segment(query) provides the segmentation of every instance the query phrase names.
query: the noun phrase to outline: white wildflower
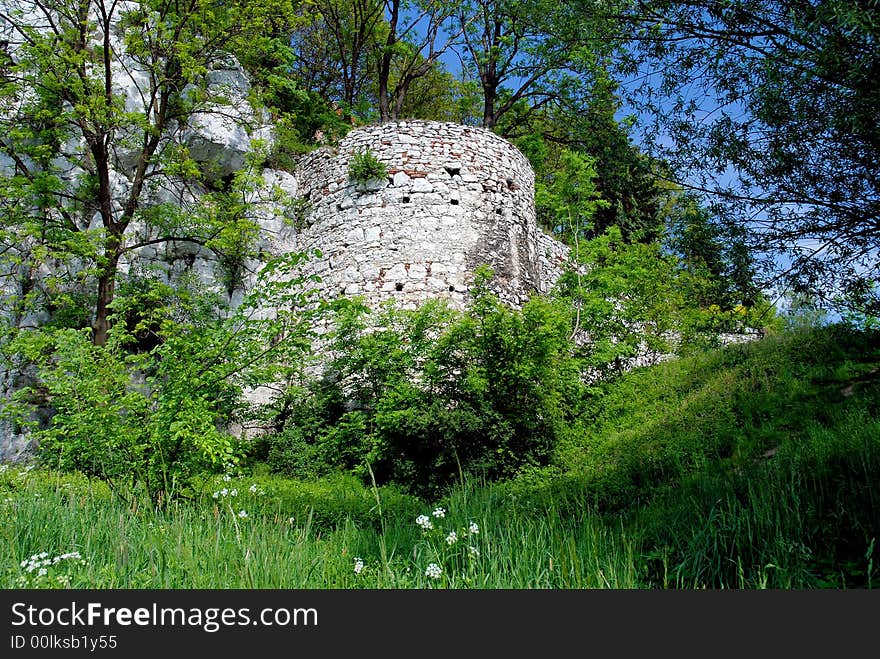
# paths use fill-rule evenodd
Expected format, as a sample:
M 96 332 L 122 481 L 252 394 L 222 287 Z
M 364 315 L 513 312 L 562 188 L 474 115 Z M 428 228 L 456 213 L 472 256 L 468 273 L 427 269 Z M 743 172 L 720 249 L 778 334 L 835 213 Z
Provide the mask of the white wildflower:
M 354 570 L 355 574 L 360 574 L 364 567 L 364 561 L 359 557 L 354 558 Z
M 430 563 L 427 567 L 425 573 L 426 577 L 433 579 L 439 579 L 442 573 L 440 566 L 435 563 Z
M 224 474 L 222 478 L 222 479 L 224 482 L 228 482 L 232 480 L 232 476 L 229 474 Z
M 237 489 L 233 489 L 229 492 L 230 496 L 235 497 L 238 495 L 238 491 Z
M 242 508 L 237 514 L 238 517 L 241 518 L 246 518 L 248 517 L 248 513 L 244 510 Z
M 478 534 L 479 532 L 479 526 L 474 522 L 470 522 L 468 528 L 469 534 L 474 535 Z
M 424 530 L 429 530 L 433 529 L 433 525 L 429 518 L 425 515 L 419 515 L 416 520 L 416 524 Z
M 48 572 L 46 568 L 40 568 L 38 572 L 38 577 L 46 576 Z
M 455 531 L 451 531 L 446 537 L 446 542 L 448 545 L 452 545 L 456 543 L 458 539 L 457 535 Z
M 256 484 L 252 484 L 249 489 L 250 492 L 255 494 L 256 493 L 258 488 L 257 488 Z
M 473 546 L 468 546 L 468 551 L 471 557 L 478 558 L 480 555 L 479 549 Z
M 436 518 L 444 518 L 445 516 L 446 511 L 443 507 L 438 507 L 433 511 L 432 515 Z

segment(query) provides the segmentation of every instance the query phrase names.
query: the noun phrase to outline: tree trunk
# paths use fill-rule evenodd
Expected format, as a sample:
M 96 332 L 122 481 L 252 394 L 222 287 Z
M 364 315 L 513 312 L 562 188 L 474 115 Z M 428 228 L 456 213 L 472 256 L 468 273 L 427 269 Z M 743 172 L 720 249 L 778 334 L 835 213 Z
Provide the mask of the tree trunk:
M 378 95 L 378 99 L 380 119 L 380 123 L 389 123 L 392 119 L 392 115 L 389 100 L 389 95 L 388 84 L 391 54 L 387 52 L 382 55 L 379 66 Z
M 110 327 L 109 317 L 115 294 L 115 288 L 120 254 L 117 246 L 108 246 L 108 262 L 99 275 L 95 319 L 93 325 L 93 344 L 97 346 L 104 346 L 108 338 Z
M 490 83 L 483 83 L 484 101 L 484 106 L 482 127 L 492 130 L 494 128 L 496 120 L 495 111 L 495 106 L 497 95 L 497 85 Z
M 397 112 L 392 116 L 389 98 L 389 91 L 388 86 L 393 55 L 392 51 L 397 39 L 396 33 L 399 14 L 400 0 L 393 0 L 386 4 L 390 11 L 386 42 L 379 61 L 378 80 L 378 95 L 380 118 L 380 123 L 386 123 L 397 117 Z

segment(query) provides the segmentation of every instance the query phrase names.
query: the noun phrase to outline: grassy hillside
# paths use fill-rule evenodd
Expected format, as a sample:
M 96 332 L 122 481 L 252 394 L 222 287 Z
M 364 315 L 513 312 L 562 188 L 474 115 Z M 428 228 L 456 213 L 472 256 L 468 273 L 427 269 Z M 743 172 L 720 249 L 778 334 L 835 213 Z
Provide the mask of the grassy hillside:
M 603 388 L 558 453 L 554 478 L 534 478 L 531 499 L 552 500 L 557 507 L 586 497 L 605 515 L 616 510 L 639 537 L 645 577 L 653 584 L 682 586 L 867 587 L 878 575 L 880 528 L 880 337 L 837 327 L 795 332 L 639 370 Z
M 421 501 L 391 488 L 372 489 L 346 477 L 306 483 L 252 473 L 207 480 L 197 498 L 158 512 L 121 501 L 96 482 L 38 469 L 4 468 L 0 476 L 0 583 L 4 587 L 73 587 L 452 588 L 763 588 L 868 588 L 880 581 L 880 343 L 877 336 L 829 328 L 776 337 L 634 372 L 599 389 L 584 416 L 573 422 L 552 466 L 506 482 L 489 484 L 469 477 L 439 501 Z
M 557 465 L 565 471 L 589 475 L 589 481 L 602 485 L 604 497 L 620 491 L 627 502 L 651 492 L 654 487 L 676 482 L 679 478 L 693 472 L 742 469 L 769 458 L 800 457 L 816 449 L 824 436 L 843 426 L 874 427 L 880 393 L 880 336 L 833 327 L 769 337 L 759 342 L 735 346 L 639 370 L 599 390 L 586 414 L 574 425 L 569 440 L 559 450 Z

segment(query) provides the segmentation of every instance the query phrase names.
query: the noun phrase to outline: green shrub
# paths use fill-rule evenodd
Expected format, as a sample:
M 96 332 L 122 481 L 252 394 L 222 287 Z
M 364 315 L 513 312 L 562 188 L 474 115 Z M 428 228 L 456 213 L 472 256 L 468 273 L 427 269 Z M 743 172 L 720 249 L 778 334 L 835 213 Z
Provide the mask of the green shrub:
M 307 153 L 316 147 L 306 144 L 302 139 L 290 116 L 282 116 L 277 119 L 275 125 L 274 139 L 271 148 L 266 156 L 265 165 L 270 168 L 290 172 L 295 172 L 297 165 L 297 158 L 303 154 Z
M 337 357 L 327 370 L 335 376 L 314 390 L 293 392 L 289 405 L 303 434 L 288 430 L 268 439 L 273 466 L 286 473 L 295 473 L 306 460 L 318 455 L 329 464 L 365 476 L 368 464 L 379 482 L 397 482 L 422 495 L 435 494 L 466 472 L 480 473 L 491 479 L 507 477 L 528 466 L 546 464 L 583 391 L 579 367 L 568 338 L 571 325 L 570 309 L 541 298 L 528 302 L 521 311 L 507 307 L 488 291 L 489 272 L 481 272 L 477 278 L 473 303 L 465 313 L 456 313 L 439 302 L 426 303 L 416 311 L 401 311 L 390 305 L 370 317 L 366 308 L 353 304 L 340 310 L 336 317 L 337 330 L 329 350 Z M 290 457 L 295 437 L 303 457 Z
M 348 170 L 349 177 L 356 182 L 364 184 L 372 180 L 387 178 L 387 170 L 385 164 L 380 161 L 374 153 L 369 150 L 364 150 L 353 153 L 349 161 Z
M 235 413 L 243 409 L 242 388 L 281 378 L 298 362 L 307 341 L 306 313 L 300 310 L 306 295 L 291 292 L 289 283 L 261 282 L 238 309 L 224 318 L 218 313 L 217 300 L 198 291 L 142 281 L 125 296 L 123 288 L 114 301 L 113 325 L 107 345 L 93 345 L 90 329 L 51 328 L 22 332 L 4 346 L 7 355 L 34 365 L 37 382 L 16 392 L 16 401 L 7 411 L 26 424 L 39 406 L 51 405 L 52 415 L 46 426 L 32 428 L 44 462 L 50 466 L 101 478 L 115 490 L 144 493 L 154 505 L 164 505 L 179 495 L 190 492 L 194 481 L 203 471 L 217 471 L 238 460 L 236 440 L 224 430 Z M 266 266 L 264 276 L 271 277 L 279 270 L 287 270 L 293 279 L 304 255 L 294 253 Z M 255 318 L 254 309 L 273 306 L 274 318 Z

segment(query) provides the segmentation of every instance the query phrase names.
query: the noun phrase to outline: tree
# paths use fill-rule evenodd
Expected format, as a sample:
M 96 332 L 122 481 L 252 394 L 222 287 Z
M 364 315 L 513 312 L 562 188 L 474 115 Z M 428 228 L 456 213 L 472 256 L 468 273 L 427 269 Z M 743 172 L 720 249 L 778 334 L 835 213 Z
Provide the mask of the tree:
M 104 345 L 94 345 L 87 330 L 51 325 L 35 331 L 19 332 L 5 348 L 7 353 L 24 355 L 36 368 L 35 382 L 17 391 L 5 411 L 27 426 L 34 410 L 47 398 L 53 407 L 50 420 L 32 430 L 44 461 L 56 468 L 75 470 L 102 479 L 124 499 L 142 492 L 155 506 L 165 506 L 180 495 L 191 495 L 194 479 L 205 472 L 231 468 L 239 460 L 239 446 L 226 428 L 231 418 L 243 421 L 242 391 L 267 382 L 285 382 L 300 366 L 309 344 L 311 312 L 303 310 L 312 296 L 305 286 L 311 279 L 298 274 L 305 255 L 291 252 L 266 264 L 255 287 L 234 310 L 224 309 L 222 302 L 190 280 L 173 287 L 148 278 L 128 278 L 113 304 L 115 320 Z
M 435 62 L 429 71 L 424 75 L 411 81 L 407 86 L 406 93 L 402 98 L 402 105 L 397 114 L 397 118 L 412 118 L 473 124 L 473 98 L 471 86 L 445 69 L 440 62 Z M 392 78 L 397 76 L 393 73 Z
M 314 18 L 303 28 L 294 32 L 292 37 L 297 59 L 293 74 L 299 79 L 306 90 L 315 92 L 338 105 L 340 112 L 364 116 L 367 112 L 364 102 L 375 72 L 372 59 L 378 47 L 383 28 L 384 5 L 382 0 L 319 0 L 306 6 L 305 11 Z M 370 100 L 369 107 L 376 107 Z
M 246 30 L 259 31 L 267 8 L 260 2 L 196 0 L 145 0 L 135 5 L 107 0 L 37 0 L 25 3 L 6 1 L 3 16 L 13 40 L 9 74 L 2 88 L 3 110 L 0 119 L 0 151 L 7 159 L 0 185 L 5 200 L 2 210 L 3 241 L 14 270 L 24 279 L 25 294 L 34 290 L 30 273 L 53 261 L 67 261 L 81 282 L 94 282 L 93 341 L 97 346 L 107 343 L 113 302 L 122 259 L 144 246 L 169 241 L 185 241 L 214 247 L 224 223 L 199 221 L 199 216 L 147 202 L 155 186 L 185 187 L 186 182 L 206 178 L 190 156 L 180 128 L 206 113 L 224 111 L 224 98 L 207 88 L 206 75 L 210 68 L 228 56 L 228 50 Z M 240 243 L 244 236 L 227 236 L 226 244 Z M 52 305 L 53 290 L 44 290 Z
M 380 121 L 385 122 L 400 119 L 412 84 L 432 72 L 439 59 L 457 37 L 456 33 L 447 36 L 446 42 L 441 45 L 438 38 L 442 29 L 455 11 L 455 3 L 442 0 L 418 0 L 414 2 L 403 0 L 385 0 L 385 12 L 387 17 L 386 34 L 383 47 L 378 51 L 378 97 Z
M 567 2 L 492 0 L 466 0 L 456 12 L 461 32 L 460 56 L 466 67 L 480 84 L 483 98 L 482 127 L 495 128 L 503 116 L 524 101 L 530 110 L 537 110 L 553 103 L 578 104 L 592 77 L 592 69 L 612 42 L 605 14 Z M 508 122 L 504 135 L 509 137 L 530 115 L 526 111 L 515 125 Z
M 591 216 L 589 227 L 583 227 L 585 237 L 596 237 L 612 226 L 618 226 L 627 241 L 650 242 L 659 238 L 658 229 L 663 223 L 662 215 L 668 191 L 658 177 L 663 165 L 648 156 L 634 144 L 630 135 L 631 125 L 628 120 L 617 120 L 619 105 L 613 92 L 613 82 L 606 76 L 601 76 L 592 87 L 589 100 L 579 111 L 560 106 L 531 113 L 527 132 L 523 131 L 513 142 L 529 157 L 535 171 L 537 185 L 552 185 L 555 178 L 564 168 L 566 153 L 573 152 L 592 161 L 595 170 L 593 180 L 597 193 L 604 201 Z M 537 219 L 546 229 L 555 230 L 556 217 L 545 213 L 539 202 Z M 502 126 L 509 119 L 503 117 Z
M 749 245 L 753 251 L 785 256 L 785 265 L 777 268 L 777 275 L 798 291 L 808 291 L 827 300 L 847 298 L 865 311 L 880 311 L 877 283 L 880 274 L 878 218 L 880 211 L 880 124 L 880 90 L 876 83 L 880 70 L 880 4 L 874 2 L 782 0 L 771 2 L 736 0 L 717 2 L 661 1 L 636 3 L 628 18 L 634 30 L 629 73 L 643 76 L 644 83 L 631 100 L 652 117 L 653 153 L 669 160 L 678 183 L 708 193 L 730 222 L 749 227 Z
M 678 258 L 680 267 L 690 275 L 690 280 L 695 286 L 693 293 L 694 301 L 701 307 L 717 306 L 722 310 L 728 311 L 738 306 L 753 307 L 760 297 L 760 292 L 754 282 L 756 275 L 753 257 L 736 231 L 712 218 L 707 208 L 692 194 L 683 193 L 670 205 L 666 227 L 666 245 Z

